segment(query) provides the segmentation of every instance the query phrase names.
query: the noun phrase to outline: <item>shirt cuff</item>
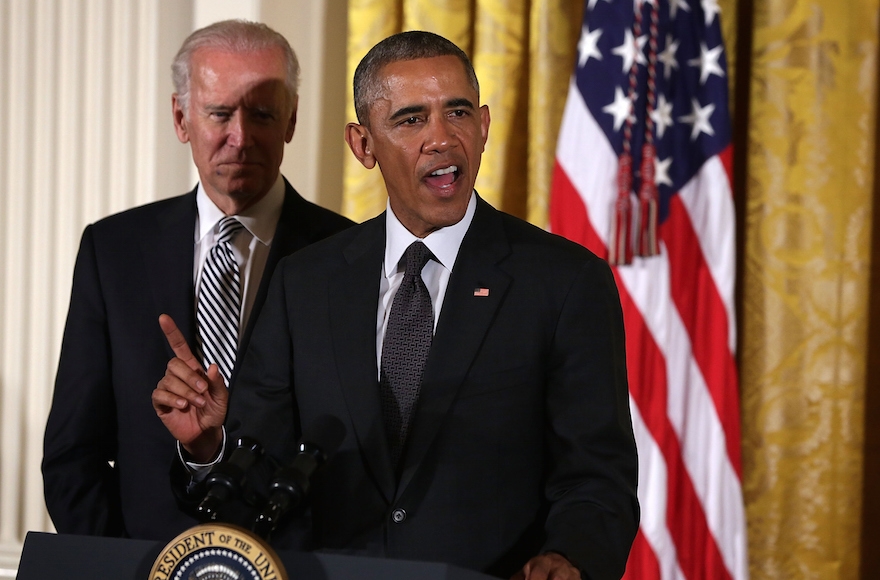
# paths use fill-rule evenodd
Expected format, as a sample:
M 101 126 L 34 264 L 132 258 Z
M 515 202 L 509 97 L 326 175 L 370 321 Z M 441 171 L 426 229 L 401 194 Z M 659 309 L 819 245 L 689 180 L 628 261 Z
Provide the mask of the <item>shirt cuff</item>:
M 221 426 L 222 434 L 222 440 L 220 449 L 216 457 L 207 463 L 199 463 L 191 460 L 189 455 L 183 448 L 179 441 L 176 442 L 178 455 L 180 460 L 192 477 L 192 483 L 200 483 L 206 478 L 212 467 L 220 462 L 224 456 L 227 438 L 225 426 Z

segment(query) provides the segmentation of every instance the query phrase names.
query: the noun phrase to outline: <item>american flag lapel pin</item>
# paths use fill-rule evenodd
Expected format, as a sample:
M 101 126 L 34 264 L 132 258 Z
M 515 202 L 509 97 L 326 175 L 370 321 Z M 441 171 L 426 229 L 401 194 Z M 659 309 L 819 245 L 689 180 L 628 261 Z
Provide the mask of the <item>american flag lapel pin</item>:
M 488 297 L 489 295 L 489 289 L 487 288 L 476 288 L 474 291 L 474 296 L 477 297 Z

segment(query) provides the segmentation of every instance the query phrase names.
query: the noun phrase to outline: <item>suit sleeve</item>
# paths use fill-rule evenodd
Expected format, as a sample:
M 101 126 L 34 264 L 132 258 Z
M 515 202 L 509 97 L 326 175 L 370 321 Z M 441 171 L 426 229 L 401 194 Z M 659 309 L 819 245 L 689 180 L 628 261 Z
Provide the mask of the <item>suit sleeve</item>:
M 544 550 L 560 552 L 581 568 L 584 577 L 592 580 L 618 578 L 623 575 L 629 551 L 638 527 L 639 509 L 636 493 L 637 479 L 637 459 L 629 406 L 622 313 L 613 276 L 604 261 L 596 259 L 587 263 L 570 288 L 559 316 L 551 354 L 546 395 L 547 430 L 546 437 L 550 460 L 546 488 L 551 507 L 546 523 L 547 539 Z
M 117 473 L 110 463 L 116 459 L 116 413 L 111 377 L 111 355 L 105 309 L 100 282 L 92 226 L 84 231 L 76 262 L 68 316 L 63 336 L 60 359 L 52 404 L 45 432 L 42 468 L 46 505 L 59 533 L 117 536 L 125 536 L 121 512 Z

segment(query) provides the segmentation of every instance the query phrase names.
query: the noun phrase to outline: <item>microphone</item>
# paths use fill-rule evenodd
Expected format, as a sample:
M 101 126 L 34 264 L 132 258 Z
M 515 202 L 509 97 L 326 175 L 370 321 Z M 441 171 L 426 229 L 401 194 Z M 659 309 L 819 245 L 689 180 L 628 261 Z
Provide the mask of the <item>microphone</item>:
M 298 505 L 309 493 L 310 479 L 316 470 L 335 454 L 345 437 L 346 431 L 344 424 L 336 417 L 325 415 L 318 418 L 309 428 L 304 430 L 298 446 L 297 453 L 291 464 L 278 470 L 270 484 L 270 496 L 266 504 L 254 520 L 252 531 L 265 538 L 276 529 L 283 516 Z
M 205 483 L 208 490 L 207 494 L 196 510 L 203 521 L 216 520 L 218 516 L 218 511 L 221 506 L 239 494 L 245 478 L 246 472 L 263 456 L 263 449 L 260 443 L 249 437 L 242 437 L 237 440 L 237 445 L 228 459 L 213 466 L 206 478 Z

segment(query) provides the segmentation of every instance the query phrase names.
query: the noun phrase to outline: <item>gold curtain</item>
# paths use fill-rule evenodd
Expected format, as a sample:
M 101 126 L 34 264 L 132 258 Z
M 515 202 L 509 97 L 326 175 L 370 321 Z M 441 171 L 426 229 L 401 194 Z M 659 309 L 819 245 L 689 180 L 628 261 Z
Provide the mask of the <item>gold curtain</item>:
M 878 1 L 844 2 L 837 0 L 767 0 L 755 3 L 748 150 L 748 173 L 745 245 L 742 356 L 744 489 L 749 527 L 752 578 L 800 578 L 853 579 L 858 578 L 865 370 L 866 366 L 875 120 Z
M 496 207 L 542 226 L 546 224 L 547 203 L 555 146 L 577 42 L 584 3 L 577 0 L 349 0 L 348 79 L 352 77 L 358 62 L 375 43 L 389 35 L 404 30 L 421 29 L 441 34 L 457 44 L 472 58 L 480 83 L 482 102 L 489 105 L 492 121 L 488 140 L 476 186 L 481 195 Z M 345 159 L 343 213 L 359 222 L 374 216 L 385 209 L 386 193 L 378 170 L 367 171 L 347 152 Z M 347 119 L 355 120 L 352 98 L 348 95 Z
M 720 0 L 733 96 L 735 71 L 749 70 L 750 112 L 747 120 L 734 115 L 736 125 L 748 123 L 747 142 L 738 142 L 736 155 L 746 155 L 748 172 L 736 195 L 745 196 L 742 291 L 741 369 L 744 491 L 748 522 L 751 579 L 858 579 L 865 369 L 866 363 L 875 121 L 878 0 L 845 3 L 838 0 L 759 0 L 747 3 L 754 37 L 751 49 L 736 51 L 738 0 Z M 349 0 L 348 79 L 365 51 L 385 36 L 407 29 L 428 29 L 452 39 L 471 56 L 481 82 L 481 99 L 491 107 L 492 127 L 476 188 L 495 206 L 544 226 L 555 144 L 580 28 L 583 0 Z M 378 171 L 366 171 L 346 153 L 343 213 L 359 221 L 377 215 L 385 206 L 385 191 Z M 748 68 L 734 60 L 737 54 L 748 56 Z M 346 118 L 355 119 L 350 94 Z

